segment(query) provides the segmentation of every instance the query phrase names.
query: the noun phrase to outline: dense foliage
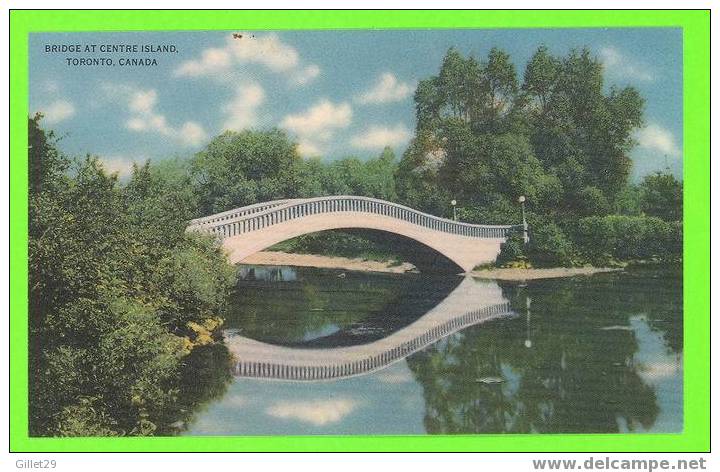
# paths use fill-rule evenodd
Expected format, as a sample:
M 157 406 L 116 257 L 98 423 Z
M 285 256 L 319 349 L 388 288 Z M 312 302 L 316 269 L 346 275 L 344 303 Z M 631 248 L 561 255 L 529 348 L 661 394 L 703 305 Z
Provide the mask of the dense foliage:
M 107 174 L 97 158 L 89 157 L 73 163 L 56 149 L 54 136 L 39 128 L 40 115 L 29 120 L 29 166 L 35 173 L 31 175 L 29 205 L 30 425 L 32 435 L 147 435 L 166 431 L 170 424 L 182 419 L 185 403 L 201 400 L 201 391 L 184 397 L 180 381 L 190 366 L 204 363 L 190 354 L 201 345 L 212 351 L 213 332 L 219 324 L 233 274 L 223 255 L 210 240 L 185 233 L 186 222 L 196 205 L 187 182 L 146 166 L 135 168 L 128 185 L 118 186 L 117 176 Z M 215 360 L 222 359 L 222 351 L 215 353 Z
M 190 166 L 193 187 L 198 199 L 197 214 L 203 216 L 238 207 L 276 199 L 348 194 L 369 196 L 390 200 L 396 200 L 394 172 L 395 168 L 394 155 L 390 149 L 386 149 L 376 158 L 365 161 L 352 157 L 328 163 L 315 159 L 303 160 L 298 153 L 296 144 L 282 131 L 274 129 L 269 131 L 258 131 L 226 132 L 212 140 L 205 149 L 192 158 Z
M 602 64 L 585 49 L 556 58 L 542 45 L 529 60 L 521 78 L 506 52 L 493 48 L 483 62 L 450 48 L 437 75 L 420 81 L 415 94 L 417 128 L 415 137 L 398 166 L 397 187 L 401 202 L 437 214 L 448 214 L 450 199 L 459 201 L 458 213 L 464 221 L 495 224 L 520 222 L 518 197 L 525 195 L 532 240 L 526 248 L 511 239 L 500 258 L 501 264 L 528 258 L 534 265 L 566 265 L 622 259 L 680 256 L 680 223 L 682 216 L 682 185 L 669 174 L 648 175 L 639 187 L 628 182 L 632 163 L 628 155 L 634 145 L 633 134 L 642 124 L 643 100 L 635 88 L 605 87 Z M 590 221 L 603 221 L 612 231 L 593 226 L 597 240 L 613 233 L 612 242 L 596 247 L 587 241 Z M 633 215 L 629 218 L 602 217 L 614 214 Z

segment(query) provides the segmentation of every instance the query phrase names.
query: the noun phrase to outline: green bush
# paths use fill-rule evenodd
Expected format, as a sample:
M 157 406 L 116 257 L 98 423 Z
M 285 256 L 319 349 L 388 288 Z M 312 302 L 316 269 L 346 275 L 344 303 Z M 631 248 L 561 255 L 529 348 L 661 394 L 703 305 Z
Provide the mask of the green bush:
M 589 261 L 595 264 L 606 264 L 616 260 L 625 260 L 668 259 L 677 257 L 682 254 L 682 224 L 671 222 L 666 222 L 657 217 L 641 216 L 609 215 L 583 218 L 575 225 L 573 232 L 576 245 L 581 254 Z
M 573 248 L 572 244 L 565 235 L 559 226 L 554 223 L 548 223 L 530 227 L 530 238 L 526 250 L 528 258 L 533 265 L 538 267 L 561 266 L 568 266 L 573 264 Z
M 602 215 L 607 214 L 610 210 L 610 205 L 607 198 L 601 190 L 593 186 L 585 186 L 579 193 L 576 200 L 578 213 L 583 216 L 598 215 Z
M 510 236 L 501 246 L 501 250 L 496 260 L 495 264 L 500 267 L 506 266 L 512 263 L 525 260 L 524 246 L 524 242 L 522 234 L 517 234 L 517 233 Z
M 641 199 L 641 206 L 644 213 L 651 216 L 655 216 L 666 221 L 678 221 L 682 219 L 683 209 L 683 184 L 676 179 L 673 175 L 660 172 L 645 177 L 640 185 Z

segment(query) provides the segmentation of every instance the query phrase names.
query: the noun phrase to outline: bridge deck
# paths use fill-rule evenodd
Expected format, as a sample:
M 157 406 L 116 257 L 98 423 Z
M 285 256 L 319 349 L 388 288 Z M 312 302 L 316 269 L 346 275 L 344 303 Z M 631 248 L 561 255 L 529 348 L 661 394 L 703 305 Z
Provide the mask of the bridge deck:
M 476 238 L 504 238 L 512 231 L 518 229 L 519 225 L 480 225 L 461 222 L 435 216 L 395 203 L 367 197 L 349 196 L 332 196 L 302 199 L 279 200 L 251 205 L 190 221 L 189 229 L 209 231 L 223 237 L 234 236 L 255 231 L 290 220 L 294 220 L 313 215 L 338 213 L 342 212 L 363 213 L 393 218 L 421 226 L 434 231 Z
M 364 228 L 390 232 L 412 239 L 439 252 L 455 263 L 461 271 L 467 272 L 477 265 L 494 261 L 499 253 L 501 245 L 510 233 L 522 227 L 517 225 L 479 225 L 460 222 L 427 214 L 402 205 L 373 198 L 353 196 L 331 196 L 305 199 L 280 200 L 252 205 L 194 220 L 189 224 L 188 231 L 209 232 L 216 235 L 230 253 L 231 262 L 239 262 L 252 254 L 285 240 L 309 233 L 334 229 Z

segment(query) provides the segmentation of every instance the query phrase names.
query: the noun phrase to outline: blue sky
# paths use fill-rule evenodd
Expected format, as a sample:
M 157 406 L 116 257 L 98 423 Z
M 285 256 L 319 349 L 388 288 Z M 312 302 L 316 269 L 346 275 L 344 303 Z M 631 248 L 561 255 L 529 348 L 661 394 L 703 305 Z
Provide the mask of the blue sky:
M 30 36 L 30 112 L 41 111 L 46 115 L 45 126 L 59 132 L 62 150 L 72 155 L 96 154 L 102 157 L 109 169 L 126 173 L 132 162 L 192 155 L 225 129 L 282 127 L 299 143 L 301 154 L 330 160 L 352 155 L 365 158 L 377 155 L 388 144 L 400 156 L 412 136 L 415 123 L 412 95 L 417 81 L 437 73 L 442 59 L 449 46 L 484 59 L 491 47 L 499 47 L 509 52 L 521 77 L 527 59 L 541 43 L 547 45 L 554 54 L 563 55 L 573 48 L 589 47 L 605 65 L 607 85 L 635 85 L 646 99 L 646 127 L 637 133 L 638 146 L 632 153 L 635 177 L 668 167 L 679 177 L 682 171 L 682 33 L 680 29 L 646 28 L 642 29 L 597 29 L 324 31 L 243 32 L 243 39 L 233 39 L 232 32 L 37 33 Z M 157 54 L 47 53 L 44 46 L 56 44 L 122 44 L 175 45 L 178 52 Z M 113 58 L 114 66 L 68 66 L 65 58 Z M 158 66 L 119 66 L 120 58 L 156 57 Z

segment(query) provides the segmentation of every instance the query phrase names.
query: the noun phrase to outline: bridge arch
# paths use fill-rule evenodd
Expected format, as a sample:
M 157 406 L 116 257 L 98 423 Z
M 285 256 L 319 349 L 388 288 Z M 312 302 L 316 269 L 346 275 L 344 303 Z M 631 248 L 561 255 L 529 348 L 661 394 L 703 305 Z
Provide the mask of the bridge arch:
M 346 229 L 369 229 L 393 233 L 416 241 L 436 251 L 454 262 L 462 271 L 467 272 L 479 264 L 494 261 L 500 250 L 500 246 L 517 226 L 507 225 L 477 225 L 460 222 L 434 216 L 394 203 L 372 198 L 353 196 L 333 196 L 303 199 L 280 200 L 243 207 L 192 221 L 188 229 L 213 233 L 219 237 L 229 254 L 231 263 L 238 263 L 253 254 L 281 242 L 306 234 L 329 230 Z
M 323 238 L 323 236 L 332 236 L 332 233 L 359 238 L 364 241 L 369 242 L 388 254 L 392 254 L 401 260 L 411 264 L 420 272 L 426 274 L 457 274 L 463 272 L 462 268 L 442 253 L 414 239 L 394 233 L 368 228 L 343 228 L 310 233 L 300 237 L 309 236 L 320 236 L 319 240 L 310 243 L 312 254 L 325 254 L 325 242 L 333 245 L 334 238 Z M 254 264 L 255 258 L 250 256 L 242 263 Z M 271 246 L 268 250 L 284 251 Z M 346 255 L 351 258 L 359 256 Z M 344 243 L 344 245 L 353 243 Z
M 378 340 L 364 344 L 330 348 L 301 348 L 281 346 L 248 338 L 237 332 L 226 332 L 225 344 L 236 360 L 233 371 L 236 376 L 283 380 L 306 381 L 333 380 L 352 377 L 378 371 L 450 335 L 468 327 L 494 320 L 518 316 L 496 282 L 476 280 L 468 276 L 442 301 L 413 323 Z

